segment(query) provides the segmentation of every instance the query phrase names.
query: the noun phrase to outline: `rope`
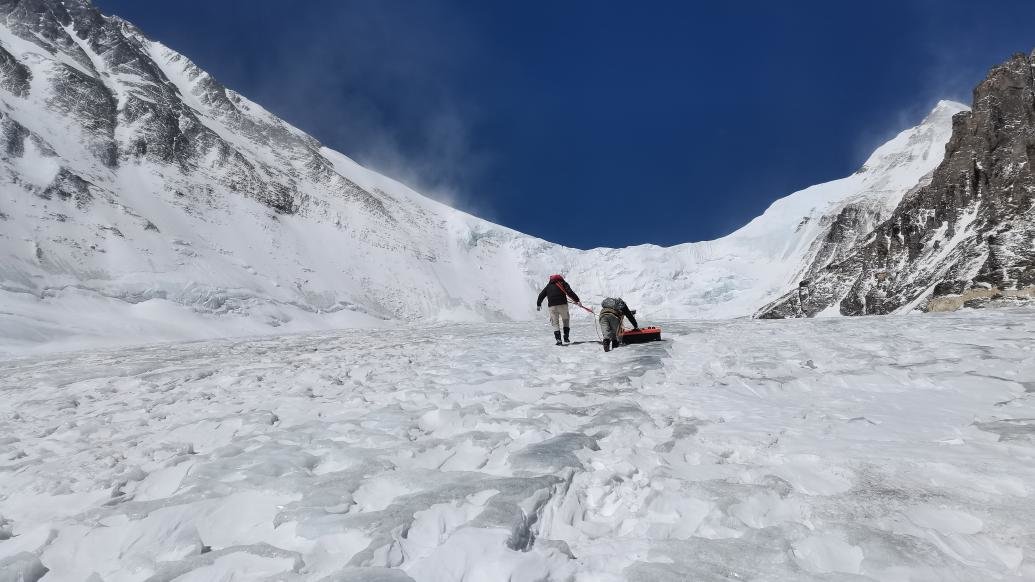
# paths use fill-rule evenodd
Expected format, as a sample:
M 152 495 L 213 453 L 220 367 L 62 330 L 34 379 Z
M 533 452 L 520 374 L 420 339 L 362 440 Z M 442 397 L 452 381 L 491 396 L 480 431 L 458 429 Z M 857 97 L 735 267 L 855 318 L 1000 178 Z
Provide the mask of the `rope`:
M 593 309 L 587 307 L 581 304 L 581 302 L 575 301 L 561 283 L 561 281 L 557 281 L 553 283 L 563 292 L 567 299 L 569 304 L 575 305 L 579 307 L 590 314 L 591 314 L 598 340 L 603 341 L 603 335 L 599 326 L 599 322 Z
M 580 307 L 591 315 L 591 319 L 593 322 L 593 326 L 599 341 L 603 341 L 603 335 L 600 329 L 599 322 L 594 311 L 590 308 L 585 307 L 580 303 L 574 303 L 569 297 L 569 303 L 576 305 Z
M 577 306 L 589 313 L 595 315 L 595 312 L 590 308 L 585 307 L 585 306 L 580 303 L 577 303 L 569 299 L 569 304 L 572 304 Z

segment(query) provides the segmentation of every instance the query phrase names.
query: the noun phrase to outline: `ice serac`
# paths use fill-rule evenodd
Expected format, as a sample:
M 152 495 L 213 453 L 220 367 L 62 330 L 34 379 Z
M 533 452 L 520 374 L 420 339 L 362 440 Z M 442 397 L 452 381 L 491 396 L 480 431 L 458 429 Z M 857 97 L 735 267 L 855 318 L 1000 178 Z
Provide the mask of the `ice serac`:
M 916 310 L 937 311 L 990 302 L 1031 298 L 1035 283 L 1035 228 L 1033 209 L 1035 178 L 1031 166 L 1035 152 L 1035 86 L 1032 57 L 1021 54 L 994 68 L 974 92 L 973 111 L 957 114 L 944 160 L 926 183 L 905 197 L 894 212 L 844 257 L 824 266 L 816 265 L 805 274 L 796 288 L 760 311 L 762 317 L 802 317 L 835 310 L 844 315 L 882 314 Z
M 398 321 L 502 321 L 534 318 L 534 298 L 548 273 L 565 272 L 587 303 L 619 293 L 650 319 L 745 317 L 795 283 L 810 265 L 835 262 L 940 161 L 956 104 L 942 104 L 921 124 L 881 147 L 858 174 L 793 194 L 738 231 L 722 239 L 663 248 L 650 246 L 582 251 L 548 243 L 449 208 L 350 160 L 226 87 L 182 55 L 150 39 L 130 23 L 103 14 L 85 0 L 0 0 L 0 346 L 78 345 L 87 338 L 116 343 L 375 325 Z

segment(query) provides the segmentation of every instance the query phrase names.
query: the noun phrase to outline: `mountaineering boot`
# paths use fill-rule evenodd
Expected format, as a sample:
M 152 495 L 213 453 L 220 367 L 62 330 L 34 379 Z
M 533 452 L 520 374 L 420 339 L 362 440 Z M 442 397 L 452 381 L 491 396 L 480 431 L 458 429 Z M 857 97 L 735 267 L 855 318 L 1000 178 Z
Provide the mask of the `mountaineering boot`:
M 569 335 L 570 331 L 570 327 L 564 327 L 563 330 L 563 342 L 566 344 L 570 343 Z
M 603 345 L 604 352 L 609 352 L 611 348 L 610 342 L 610 338 L 605 338 L 602 343 Z
M 556 340 L 556 345 L 560 346 L 563 345 L 560 331 L 554 331 L 554 335 Z

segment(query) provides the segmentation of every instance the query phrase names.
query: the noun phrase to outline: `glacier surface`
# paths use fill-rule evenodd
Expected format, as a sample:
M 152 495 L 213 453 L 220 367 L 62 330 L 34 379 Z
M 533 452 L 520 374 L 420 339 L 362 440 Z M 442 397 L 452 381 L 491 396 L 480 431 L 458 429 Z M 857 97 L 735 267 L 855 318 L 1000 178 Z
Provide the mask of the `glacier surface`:
M 665 341 L 602 353 L 587 319 L 577 320 L 573 346 L 552 347 L 541 325 L 526 323 L 457 324 L 378 331 L 341 331 L 30 356 L 0 361 L 0 579 L 60 581 L 257 580 L 510 581 L 841 580 L 1035 580 L 1035 491 L 1035 311 L 1008 310 L 856 319 L 699 321 L 667 323 Z

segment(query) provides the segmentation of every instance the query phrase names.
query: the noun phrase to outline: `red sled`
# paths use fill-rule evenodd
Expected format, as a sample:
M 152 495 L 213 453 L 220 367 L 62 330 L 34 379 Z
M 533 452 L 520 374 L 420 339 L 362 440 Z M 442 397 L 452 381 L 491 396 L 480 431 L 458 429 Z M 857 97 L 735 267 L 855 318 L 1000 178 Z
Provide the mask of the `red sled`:
M 630 344 L 652 342 L 661 340 L 661 328 L 654 326 L 640 328 L 639 330 L 623 330 L 621 337 L 623 343 Z

